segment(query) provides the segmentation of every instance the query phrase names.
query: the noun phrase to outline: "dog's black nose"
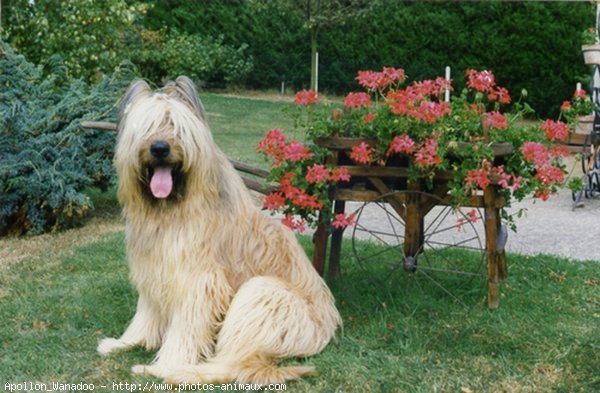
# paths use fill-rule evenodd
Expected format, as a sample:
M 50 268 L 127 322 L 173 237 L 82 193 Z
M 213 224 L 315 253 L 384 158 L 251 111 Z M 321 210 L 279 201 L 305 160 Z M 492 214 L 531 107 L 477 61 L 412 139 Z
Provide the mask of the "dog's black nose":
M 151 154 L 156 158 L 164 158 L 168 156 L 170 152 L 170 147 L 168 143 L 164 141 L 157 141 L 151 144 L 150 150 Z

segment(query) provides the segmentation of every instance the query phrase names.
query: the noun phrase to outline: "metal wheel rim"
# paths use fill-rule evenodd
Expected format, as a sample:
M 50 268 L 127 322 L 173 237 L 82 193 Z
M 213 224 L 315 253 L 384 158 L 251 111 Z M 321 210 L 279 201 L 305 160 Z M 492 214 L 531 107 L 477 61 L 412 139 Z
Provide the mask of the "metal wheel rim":
M 418 282 L 424 280 L 432 282 L 443 292 L 451 296 L 456 300 L 464 304 L 458 296 L 449 289 L 445 285 L 446 279 L 440 277 L 453 275 L 460 276 L 462 280 L 461 291 L 470 289 L 480 291 L 483 286 L 485 258 L 485 247 L 477 229 L 462 210 L 456 210 L 450 206 L 443 204 L 443 200 L 438 196 L 424 192 L 403 190 L 382 195 L 374 201 L 363 203 L 360 208 L 356 210 L 356 224 L 353 229 L 352 238 L 352 246 L 356 260 L 363 270 L 372 273 L 373 269 L 368 266 L 369 260 L 388 254 L 395 255 L 398 259 L 390 261 L 387 266 L 383 266 L 383 274 L 378 274 L 374 277 L 369 277 L 378 281 L 387 281 L 399 272 L 403 273 L 405 261 L 403 249 L 403 241 L 404 235 L 399 232 L 404 230 L 404 222 L 397 212 L 384 201 L 395 194 L 418 194 L 430 198 L 439 203 L 426 215 L 427 219 L 424 227 L 424 241 L 417 259 L 417 269 L 413 274 L 405 273 L 401 279 L 412 279 Z M 385 213 L 387 222 L 393 233 L 388 230 L 368 230 L 361 222 L 361 218 L 368 212 L 366 209 L 373 206 Z M 457 228 L 451 221 L 456 217 L 463 219 L 463 227 L 468 229 L 466 237 L 470 244 L 465 243 L 461 244 L 465 239 L 452 243 L 439 242 L 435 235 Z M 467 269 L 447 268 L 456 264 L 447 257 L 443 257 L 441 252 L 452 248 L 472 251 L 473 255 L 466 259 L 472 259 Z M 370 255 L 364 255 L 363 236 L 359 236 L 359 232 L 369 232 L 376 240 L 379 236 L 382 248 Z M 433 209 L 437 209 L 433 217 L 429 217 Z M 456 281 L 452 280 L 452 285 L 456 285 Z M 449 250 L 450 256 L 455 251 Z M 388 240 L 397 239 L 395 243 Z M 445 220 L 451 215 L 450 221 Z M 451 258 L 461 258 L 459 255 Z M 481 213 L 477 215 L 481 220 Z

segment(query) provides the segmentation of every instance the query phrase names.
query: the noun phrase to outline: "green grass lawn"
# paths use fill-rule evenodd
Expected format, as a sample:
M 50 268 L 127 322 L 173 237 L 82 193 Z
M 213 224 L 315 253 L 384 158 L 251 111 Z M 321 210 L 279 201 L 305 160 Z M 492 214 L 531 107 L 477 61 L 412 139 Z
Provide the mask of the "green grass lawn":
M 289 384 L 287 391 L 300 392 L 600 392 L 600 261 L 581 263 L 549 256 L 508 255 L 509 279 L 503 284 L 500 309 L 492 311 L 485 307 L 485 291 L 474 292 L 464 307 L 434 287 L 414 286 L 415 280 L 399 270 L 391 280 L 377 284 L 355 262 L 350 241 L 345 241 L 342 259 L 343 276 L 330 284 L 344 320 L 344 330 L 321 354 L 312 358 L 288 360 L 316 365 L 319 375 Z M 112 382 L 144 383 L 158 380 L 130 375 L 131 365 L 150 362 L 155 354 L 140 349 L 104 358 L 98 356 L 94 350 L 100 337 L 121 335 L 134 312 L 136 295 L 128 280 L 123 233 L 112 226 L 103 226 L 105 235 L 81 236 L 82 230 L 94 228 L 94 221 L 86 227 L 72 232 L 28 239 L 26 257 L 16 258 L 10 264 L 0 262 L 0 390 L 6 383 L 35 382 L 94 383 L 98 392 L 100 385 L 111 386 Z M 255 145 L 269 128 L 282 127 L 291 131 L 293 125 L 280 113 L 283 103 L 257 99 L 245 99 L 204 93 L 203 98 L 217 143 L 230 157 L 267 166 L 255 152 Z M 96 218 L 119 224 L 114 193 L 92 195 L 97 209 Z M 0 243 L 0 247 L 15 248 L 17 254 L 24 243 L 21 239 Z M 308 237 L 300 237 L 310 256 L 313 247 Z
M 381 286 L 374 285 L 354 261 L 348 240 L 343 251 L 343 277 L 331 284 L 344 320 L 344 331 L 321 355 L 308 359 L 292 360 L 316 365 L 319 371 L 317 376 L 288 384 L 288 391 L 301 392 L 497 392 L 591 392 L 600 390 L 600 292 L 598 287 L 599 267 L 597 262 L 577 263 L 548 256 L 530 257 L 509 255 L 510 279 L 503 285 L 501 307 L 493 312 L 486 308 L 483 294 L 466 307 L 459 305 L 450 297 L 406 290 L 409 280 L 402 273 Z M 130 375 L 131 365 L 151 362 L 153 354 L 140 349 L 102 359 L 95 352 L 97 341 L 104 336 L 115 336 L 121 334 L 135 310 L 136 294 L 129 284 L 122 232 L 108 234 L 94 243 L 67 249 L 55 255 L 32 258 L 3 268 L 0 272 L 0 351 L 0 382 L 38 381 L 48 383 L 54 381 L 76 383 L 82 381 L 100 386 L 115 382 L 144 383 L 153 379 Z M 302 240 L 309 253 L 312 247 L 308 238 Z
M 303 136 L 292 128 L 294 123 L 283 114 L 282 109 L 287 104 L 282 101 L 277 102 L 260 99 L 252 99 L 219 95 L 207 93 L 201 96 L 207 112 L 209 121 L 216 143 L 230 158 L 267 167 L 267 162 L 263 157 L 258 155 L 255 149 L 259 141 L 263 138 L 267 131 L 273 128 L 284 128 L 287 134 L 302 140 Z

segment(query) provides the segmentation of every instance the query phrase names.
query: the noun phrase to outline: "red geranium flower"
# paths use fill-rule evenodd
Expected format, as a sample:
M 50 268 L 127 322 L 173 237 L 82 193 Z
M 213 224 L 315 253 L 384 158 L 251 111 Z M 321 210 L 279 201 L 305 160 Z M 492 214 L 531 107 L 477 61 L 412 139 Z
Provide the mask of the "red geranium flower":
M 346 96 L 344 104 L 346 108 L 352 108 L 367 107 L 371 105 L 370 96 L 366 93 L 362 92 L 354 93 L 351 92 Z
M 301 91 L 296 93 L 294 104 L 303 105 L 308 106 L 316 103 L 319 102 L 318 94 L 316 91 L 312 90 L 303 90 Z
M 495 84 L 495 79 L 493 73 L 490 71 L 485 70 L 480 72 L 474 69 L 470 69 L 465 73 L 468 79 L 467 83 L 467 87 L 482 92 L 491 92 Z
M 361 142 L 360 145 L 352 147 L 350 155 L 350 158 L 356 162 L 363 164 L 367 164 L 371 163 L 372 159 L 371 154 L 373 151 L 366 142 Z

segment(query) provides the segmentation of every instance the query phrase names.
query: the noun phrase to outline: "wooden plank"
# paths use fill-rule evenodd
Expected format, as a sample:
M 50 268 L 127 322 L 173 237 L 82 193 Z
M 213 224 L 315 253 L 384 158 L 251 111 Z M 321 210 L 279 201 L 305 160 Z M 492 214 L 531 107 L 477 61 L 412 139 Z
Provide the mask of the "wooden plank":
M 319 137 L 315 139 L 315 144 L 319 146 L 327 148 L 331 150 L 338 151 L 350 150 L 354 147 L 360 145 L 360 143 L 365 142 L 369 144 L 369 146 L 377 146 L 377 139 L 364 139 L 343 137 L 331 136 L 329 137 Z
M 384 198 L 386 202 L 390 204 L 395 211 L 399 214 L 399 216 L 406 220 L 406 210 L 405 201 L 401 198 L 406 196 L 402 194 L 396 194 Z M 376 177 L 369 177 L 368 179 L 374 186 L 381 195 L 386 195 L 393 191 L 388 188 L 382 180 Z
M 81 126 L 82 128 L 91 129 L 98 129 L 112 131 L 116 131 L 117 129 L 117 124 L 112 122 L 94 121 L 83 121 L 81 122 Z
M 497 211 L 494 206 L 495 202 L 496 192 L 494 186 L 489 185 L 484 192 L 484 201 L 485 205 L 484 214 L 484 221 L 486 240 L 486 249 L 488 264 L 488 307 L 491 309 L 498 309 L 500 292 L 499 285 L 499 272 L 497 246 L 496 242 L 497 238 L 497 230 L 498 226 L 497 217 Z
M 231 159 L 228 160 L 233 164 L 233 165 L 235 169 L 245 173 L 247 173 L 255 175 L 259 177 L 265 178 L 269 176 L 270 172 L 261 168 L 235 160 Z
M 407 178 L 409 173 L 408 171 L 408 167 L 391 167 L 379 166 L 375 167 L 358 165 L 360 166 L 340 166 L 340 168 L 345 168 L 351 176 L 376 177 L 386 177 L 403 178 Z
M 265 195 L 278 190 L 278 186 L 272 184 L 268 184 L 263 181 L 258 180 L 249 178 L 245 176 L 241 175 L 241 177 L 246 187 L 250 189 Z
M 372 190 L 337 189 L 334 194 L 334 199 L 341 201 L 371 202 L 380 198 L 382 194 L 379 191 Z M 484 208 L 484 200 L 482 195 L 472 195 L 463 206 L 469 207 Z M 495 208 L 500 209 L 506 206 L 506 202 L 503 197 L 497 196 L 495 200 Z M 450 201 L 445 197 L 441 205 L 451 205 Z
M 371 190 L 364 190 L 342 189 L 337 189 L 334 194 L 334 199 L 341 201 L 348 201 L 369 202 L 373 201 L 380 197 L 381 194 L 379 192 Z
M 568 144 L 571 145 L 576 145 L 581 146 L 585 143 L 586 135 L 584 134 L 569 133 Z
M 324 263 L 327 251 L 327 247 L 328 239 L 329 235 L 328 230 L 329 223 L 327 222 L 321 221 L 318 225 L 313 238 L 315 243 L 312 262 L 313 266 L 316 270 L 320 276 L 323 276 L 324 270 Z
M 328 272 L 328 278 L 334 279 L 340 276 L 341 272 L 340 262 L 341 256 L 341 250 L 343 235 L 345 228 L 337 228 L 332 231 L 330 250 Z M 345 213 L 345 201 L 335 201 L 334 206 L 334 214 L 340 214 Z

